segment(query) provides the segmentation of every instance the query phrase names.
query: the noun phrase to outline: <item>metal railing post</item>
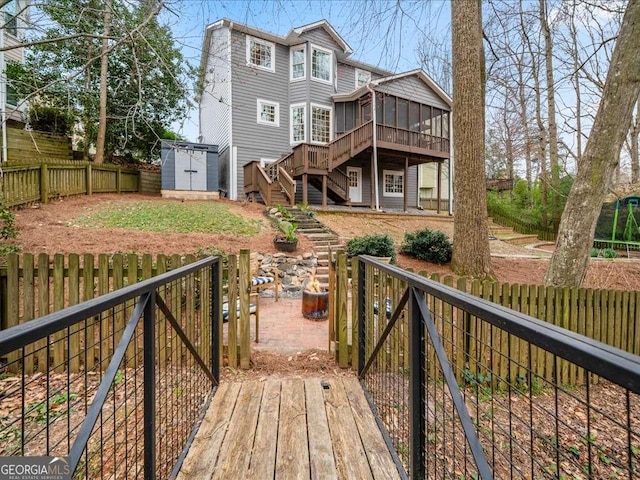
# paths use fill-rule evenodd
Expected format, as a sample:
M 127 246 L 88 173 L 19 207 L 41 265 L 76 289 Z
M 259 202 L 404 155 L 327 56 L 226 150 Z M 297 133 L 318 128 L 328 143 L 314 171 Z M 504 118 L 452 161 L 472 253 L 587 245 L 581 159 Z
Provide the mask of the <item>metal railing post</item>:
M 410 380 L 410 446 L 410 472 L 412 478 L 425 478 L 424 462 L 426 445 L 425 418 L 425 397 L 424 393 L 425 369 L 425 328 L 416 296 L 418 293 L 413 286 L 410 290 L 408 305 L 409 330 Z
M 358 282 L 357 286 L 358 302 L 357 310 L 358 314 L 358 375 L 361 376 L 364 370 L 366 354 L 365 349 L 366 327 L 365 300 L 365 285 L 366 263 L 361 259 L 357 259 L 358 271 Z
M 144 476 L 145 480 L 150 480 L 155 479 L 156 475 L 155 452 L 156 452 L 155 425 L 156 412 L 155 411 L 155 366 L 156 349 L 155 334 L 155 303 L 156 291 L 154 289 L 149 293 L 150 297 L 145 307 L 143 328 L 144 336 L 143 344 L 144 348 L 143 360 L 144 406 Z
M 221 304 L 222 274 L 222 260 L 219 256 L 218 262 L 212 265 L 211 270 L 211 295 L 212 305 L 210 314 L 211 328 L 211 356 L 211 370 L 216 383 L 219 384 L 220 358 L 220 340 L 219 336 Z

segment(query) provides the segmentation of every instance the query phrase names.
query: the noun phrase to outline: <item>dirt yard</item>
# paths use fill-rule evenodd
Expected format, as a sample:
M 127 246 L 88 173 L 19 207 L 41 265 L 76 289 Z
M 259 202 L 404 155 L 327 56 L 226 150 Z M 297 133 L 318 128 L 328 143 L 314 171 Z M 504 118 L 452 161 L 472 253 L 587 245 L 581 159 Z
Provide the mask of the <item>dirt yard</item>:
M 275 253 L 272 241 L 275 231 L 265 216 L 265 207 L 259 204 L 230 202 L 232 211 L 244 217 L 259 220 L 262 224 L 261 232 L 252 238 L 222 234 L 188 234 L 156 233 L 128 230 L 71 226 L 71 220 L 90 209 L 94 210 L 102 206 L 124 201 L 153 202 L 167 201 L 154 196 L 103 194 L 91 196 L 78 196 L 50 201 L 49 205 L 37 205 L 16 211 L 16 221 L 19 235 L 16 241 L 23 252 L 44 253 L 153 253 L 178 254 L 198 253 L 214 247 L 229 253 L 237 253 L 242 247 L 265 253 Z M 427 227 L 453 236 L 453 224 L 449 216 L 411 216 L 349 215 L 342 213 L 322 214 L 318 217 L 344 239 L 373 232 L 389 233 L 399 247 L 405 232 Z M 491 240 L 492 262 L 497 278 L 503 282 L 527 284 L 541 284 L 548 264 L 548 252 L 508 244 L 499 240 Z M 640 260 L 599 260 L 591 261 L 585 287 L 640 290 Z M 448 265 L 440 266 L 399 255 L 398 264 L 403 267 L 412 267 L 415 271 L 425 270 L 430 273 L 452 274 Z M 308 240 L 300 238 L 298 253 L 310 252 L 313 248 Z

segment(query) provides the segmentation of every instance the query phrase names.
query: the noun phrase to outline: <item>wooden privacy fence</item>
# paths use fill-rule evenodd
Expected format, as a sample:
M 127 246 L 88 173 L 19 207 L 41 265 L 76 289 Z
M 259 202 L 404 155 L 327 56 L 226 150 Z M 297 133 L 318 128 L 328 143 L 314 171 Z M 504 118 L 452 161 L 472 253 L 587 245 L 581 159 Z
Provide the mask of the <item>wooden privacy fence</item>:
M 19 254 L 8 254 L 6 263 L 0 270 L 0 330 L 24 323 L 42 316 L 158 275 L 196 261 L 195 255 L 158 255 L 154 258 L 148 254 L 143 255 L 101 254 L 97 256 L 90 254 L 47 255 Z M 230 304 L 247 305 L 237 313 L 232 309 L 229 313 L 229 322 L 225 330 L 231 345 L 221 337 L 222 347 L 229 351 L 229 365 L 250 368 L 250 322 L 249 314 L 250 256 L 248 250 L 243 250 L 239 256 L 230 255 L 223 271 L 223 289 Z M 86 341 L 95 343 L 96 357 L 87 356 L 85 368 L 92 368 L 99 355 L 99 349 L 113 349 L 112 341 L 121 333 L 126 319 L 123 311 L 115 313 L 116 325 L 110 325 L 106 320 L 87 327 L 87 337 L 70 332 L 69 349 L 79 348 L 79 344 Z M 190 310 L 198 308 L 201 285 L 181 283 L 173 283 L 165 292 L 165 297 L 171 301 L 174 308 L 186 308 L 186 317 L 190 318 Z M 49 353 L 49 365 L 64 365 L 66 358 L 70 358 L 68 368 L 72 373 L 81 370 L 80 355 L 60 350 L 64 343 L 52 338 L 53 347 Z M 25 366 L 25 372 L 46 371 L 47 359 L 47 344 L 39 345 L 37 355 L 29 355 L 30 365 Z
M 473 281 L 463 278 L 456 281 L 450 275 L 441 278 L 439 274 L 432 274 L 429 278 L 487 300 L 604 343 L 636 355 L 640 355 L 640 291 L 629 291 L 576 288 L 558 288 L 542 286 Z M 345 252 L 338 252 L 330 268 L 331 301 L 330 324 L 330 342 L 335 342 L 336 358 L 342 367 L 355 366 L 357 358 L 357 333 L 354 324 L 356 312 L 357 282 L 356 260 L 348 261 Z M 507 358 L 516 365 L 527 366 L 529 359 L 529 352 L 524 343 L 516 338 L 490 328 L 469 314 L 462 315 L 457 311 L 457 320 L 465 324 L 465 328 L 458 328 L 455 332 L 441 328 L 440 333 L 445 344 L 452 354 L 451 358 L 463 363 L 455 368 L 458 372 L 473 366 L 464 366 L 464 358 L 473 358 L 473 355 L 465 355 L 465 350 L 471 347 L 464 338 L 484 338 L 484 345 L 493 345 L 500 374 L 507 366 Z M 404 287 L 394 278 L 381 276 L 367 280 L 369 285 L 375 284 L 376 288 L 366 295 L 368 308 L 381 307 L 376 317 L 384 323 L 384 305 L 387 298 L 395 305 L 404 291 Z M 563 384 L 581 384 L 584 379 L 580 370 L 561 360 L 559 365 L 553 364 L 551 355 L 545 354 L 538 355 L 534 348 L 531 357 L 536 373 L 550 380 L 556 370 Z M 436 298 L 427 298 L 428 304 L 436 320 L 452 316 L 452 308 Z M 439 326 L 447 324 L 441 320 Z M 423 271 L 418 274 L 428 276 Z
M 50 198 L 80 194 L 135 192 L 139 191 L 139 174 L 138 170 L 108 165 L 98 165 L 85 162 L 77 162 L 73 164 L 69 163 L 61 164 L 56 163 L 33 165 L 9 166 L 3 167 L 1 179 L 4 198 L 4 203 L 8 208 L 33 202 L 47 203 Z

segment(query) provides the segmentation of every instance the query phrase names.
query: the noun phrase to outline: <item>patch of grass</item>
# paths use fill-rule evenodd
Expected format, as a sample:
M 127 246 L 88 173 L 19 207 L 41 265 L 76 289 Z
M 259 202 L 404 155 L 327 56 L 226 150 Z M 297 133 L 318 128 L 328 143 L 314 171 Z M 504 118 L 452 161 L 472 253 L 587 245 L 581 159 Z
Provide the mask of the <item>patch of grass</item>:
M 155 232 L 180 233 L 222 233 L 232 235 L 251 236 L 257 234 L 261 228 L 261 223 L 256 220 L 246 219 L 229 211 L 229 206 L 224 204 L 212 202 L 166 202 L 154 202 L 116 203 L 104 206 L 95 211 L 76 217 L 70 225 L 101 228 L 119 228 Z

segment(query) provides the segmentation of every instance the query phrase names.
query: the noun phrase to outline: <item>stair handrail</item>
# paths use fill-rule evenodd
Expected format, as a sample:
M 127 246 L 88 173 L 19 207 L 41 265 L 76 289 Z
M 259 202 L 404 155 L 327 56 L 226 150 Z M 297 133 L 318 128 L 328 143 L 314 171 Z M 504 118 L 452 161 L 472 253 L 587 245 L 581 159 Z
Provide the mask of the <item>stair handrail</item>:
M 280 166 L 278 169 L 278 174 L 279 182 L 285 194 L 287 195 L 291 205 L 295 205 L 296 182 L 289 174 L 286 169 Z
M 269 177 L 269 176 L 261 165 L 257 164 L 257 170 L 256 181 L 259 193 L 261 194 L 266 205 L 271 205 L 271 186 L 273 182 Z
M 343 191 L 341 192 L 337 191 L 342 195 L 345 200 L 349 201 L 348 189 L 349 181 L 349 177 L 342 171 L 338 169 L 334 169 L 328 173 L 327 177 L 327 181 L 333 185 L 333 189 L 335 192 L 337 186 L 337 188 Z
M 361 152 L 364 148 L 368 147 L 373 138 L 373 120 L 371 120 L 345 133 L 340 137 L 334 140 L 328 144 L 329 150 L 329 171 L 333 170 L 346 161 Z

